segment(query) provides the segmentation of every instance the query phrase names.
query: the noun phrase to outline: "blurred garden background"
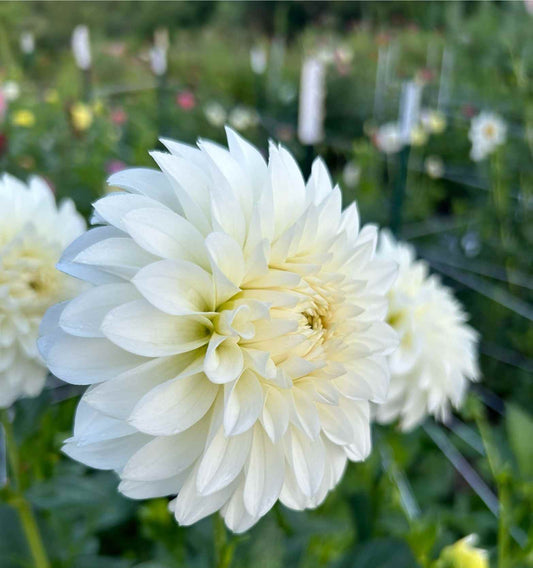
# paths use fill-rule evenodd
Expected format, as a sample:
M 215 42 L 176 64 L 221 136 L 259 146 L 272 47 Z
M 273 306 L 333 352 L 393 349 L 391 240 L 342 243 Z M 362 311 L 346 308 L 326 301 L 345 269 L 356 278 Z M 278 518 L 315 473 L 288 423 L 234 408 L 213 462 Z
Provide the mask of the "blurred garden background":
M 374 427 L 375 450 L 366 463 L 350 465 L 339 488 L 317 510 L 297 514 L 279 505 L 245 536 L 231 537 L 235 567 L 425 568 L 450 566 L 440 551 L 470 533 L 479 534 L 479 546 L 488 550 L 492 567 L 505 568 L 533 567 L 533 484 L 533 353 L 531 252 L 533 241 L 533 98 L 531 76 L 533 69 L 532 2 L 49 2 L 0 2 L 0 169 L 26 180 L 32 174 L 44 175 L 59 199 L 69 195 L 87 218 L 93 201 L 106 192 L 106 177 L 128 166 L 153 165 L 147 151 L 158 148 L 160 135 L 193 143 L 198 136 L 224 141 L 223 124 L 229 124 L 265 151 L 269 137 L 284 143 L 296 156 L 307 175 L 312 154 L 322 155 L 343 190 L 345 206 L 357 198 L 363 221 L 394 227 L 456 292 L 480 334 L 481 382 L 473 386 L 465 407 L 444 425 L 430 421 L 407 435 L 393 428 Z M 214 566 L 212 518 L 186 528 L 177 526 L 163 498 L 139 503 L 118 495 L 115 474 L 91 471 L 61 455 L 58 448 L 70 432 L 79 391 L 52 379 L 40 398 L 16 402 L 14 428 L 20 447 L 21 485 L 35 510 L 52 565 L 59 568 L 157 568 Z M 0 568 L 30 567 L 31 562 L 17 517 L 8 503 L 0 504 Z M 505 126 L 506 139 L 481 158 L 471 153 L 470 122 L 482 112 L 497 114 Z M 316 108 L 301 109 L 302 89 L 319 89 Z M 310 84 L 301 83 L 302 65 L 311 60 L 318 70 Z M 305 134 L 305 120 L 315 124 L 311 138 Z

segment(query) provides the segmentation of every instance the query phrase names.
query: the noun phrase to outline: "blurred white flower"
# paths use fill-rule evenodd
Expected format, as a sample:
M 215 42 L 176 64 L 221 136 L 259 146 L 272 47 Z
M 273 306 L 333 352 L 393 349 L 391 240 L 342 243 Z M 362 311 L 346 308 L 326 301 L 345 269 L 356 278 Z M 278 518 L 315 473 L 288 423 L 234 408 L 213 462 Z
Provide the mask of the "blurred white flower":
M 388 232 L 382 230 L 378 255 L 382 259 L 395 260 L 399 265 L 399 275 L 389 294 L 389 307 L 387 320 L 400 336 L 399 348 L 389 357 L 391 379 L 387 402 L 376 409 L 376 415 L 379 422 L 388 423 L 399 419 L 402 429 L 408 430 L 419 424 L 429 413 L 440 420 L 445 420 L 451 403 L 456 409 L 462 404 L 469 380 L 476 381 L 479 375 L 477 360 L 477 334 L 466 322 L 467 316 L 449 289 L 443 285 L 435 275 L 429 275 L 428 265 L 423 261 L 415 259 L 415 251 L 410 245 L 396 242 Z
M 159 28 L 154 31 L 154 43 L 155 47 L 164 51 L 168 51 L 170 44 L 168 28 Z
M 447 124 L 445 115 L 440 111 L 432 109 L 423 109 L 420 113 L 420 122 L 424 130 L 429 134 L 441 134 L 446 128 Z
M 311 145 L 316 144 L 322 141 L 324 137 L 324 128 L 326 85 L 325 81 L 326 75 L 325 65 L 321 58 L 315 57 L 309 57 L 303 62 L 300 79 L 300 89 L 298 123 L 298 136 L 301 143 L 307 145 Z
M 86 25 L 77 25 L 74 30 L 71 39 L 71 46 L 73 54 L 77 67 L 82 70 L 86 70 L 90 69 L 92 60 L 91 53 L 89 30 Z
M 227 117 L 227 113 L 224 107 L 219 103 L 214 101 L 207 103 L 204 107 L 204 114 L 208 122 L 213 126 L 219 128 L 223 126 L 226 122 Z
M 255 126 L 259 123 L 259 116 L 255 110 L 244 106 L 237 106 L 230 111 L 228 119 L 229 124 L 238 131 L 243 131 Z
M 70 298 L 77 292 L 78 284 L 74 279 L 57 271 L 55 265 L 66 246 L 86 229 L 84 222 L 71 201 L 65 201 L 57 209 L 52 191 L 41 178 L 32 178 L 27 186 L 15 178 L 5 174 L 0 179 L 0 407 L 8 407 L 20 396 L 37 396 L 43 388 L 47 372 L 37 350 L 38 326 L 47 308 L 56 303 Z
M 23 53 L 29 55 L 33 53 L 35 49 L 35 41 L 33 33 L 29 31 L 21 32 L 20 39 L 20 48 Z
M 487 157 L 506 141 L 507 127 L 505 122 L 499 114 L 483 111 L 472 119 L 469 134 L 469 138 L 472 144 L 471 152 L 470 156 L 473 161 L 481 161 Z
M 3 83 L 2 87 L 2 91 L 7 101 L 13 101 L 19 98 L 20 94 L 20 87 L 17 82 L 12 80 L 8 80 Z
M 441 158 L 438 156 L 431 155 L 426 158 L 424 164 L 424 170 L 428 176 L 434 179 L 438 179 L 442 177 L 444 173 L 444 164 Z
M 255 74 L 264 74 L 266 70 L 267 66 L 268 57 L 266 49 L 263 45 L 255 45 L 250 51 L 250 63 L 252 70 Z
M 158 46 L 155 46 L 150 49 L 149 56 L 151 69 L 155 76 L 161 76 L 165 74 L 167 70 L 167 51 Z
M 374 140 L 376 145 L 379 150 L 386 154 L 393 154 L 398 152 L 403 148 L 404 144 L 403 138 L 401 134 L 400 129 L 397 123 L 386 123 L 378 128 L 374 136 Z
M 387 356 L 397 344 L 396 335 L 384 321 L 387 308 L 386 293 L 395 276 L 396 264 L 374 259 L 377 231 L 373 225 L 360 229 L 355 203 L 341 213 L 341 195 L 320 158 L 315 161 L 307 185 L 293 157 L 284 148 L 271 144 L 268 165 L 258 150 L 228 128 L 229 151 L 207 140 L 199 141 L 199 149 L 174 141 L 162 140 L 171 153 L 151 153 L 162 172 L 146 169 L 127 170 L 111 176 L 109 183 L 127 191 L 104 197 L 95 204 L 95 222 L 104 225 L 87 232 L 66 251 L 59 268 L 95 284 L 88 292 L 49 313 L 40 346 L 52 372 L 70 383 L 90 385 L 78 408 L 73 436 L 63 449 L 71 457 L 93 467 L 118 471 L 121 491 L 134 499 L 179 494 L 169 505 L 177 520 L 186 526 L 219 510 L 231 531 L 246 531 L 279 500 L 296 510 L 318 506 L 341 477 L 347 460 L 364 460 L 370 451 L 369 402 L 385 399 L 388 382 Z
M 354 161 L 348 161 L 343 170 L 343 180 L 346 187 L 351 188 L 355 188 L 359 184 L 361 173 L 361 169 Z

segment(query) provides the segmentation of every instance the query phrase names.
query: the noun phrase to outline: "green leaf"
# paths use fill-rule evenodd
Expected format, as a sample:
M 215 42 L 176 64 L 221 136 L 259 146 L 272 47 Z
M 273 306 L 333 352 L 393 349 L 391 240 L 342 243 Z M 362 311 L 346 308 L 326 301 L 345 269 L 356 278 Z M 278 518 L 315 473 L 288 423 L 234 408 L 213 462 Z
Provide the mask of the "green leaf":
M 414 557 L 408 545 L 403 541 L 396 539 L 377 539 L 358 548 L 350 564 L 346 565 L 352 568 L 418 568 L 419 566 Z
M 533 444 L 531 443 L 533 439 L 533 419 L 526 412 L 516 405 L 508 403 L 506 406 L 507 412 L 507 429 L 510 443 L 517 461 L 521 475 L 525 478 L 533 478 Z

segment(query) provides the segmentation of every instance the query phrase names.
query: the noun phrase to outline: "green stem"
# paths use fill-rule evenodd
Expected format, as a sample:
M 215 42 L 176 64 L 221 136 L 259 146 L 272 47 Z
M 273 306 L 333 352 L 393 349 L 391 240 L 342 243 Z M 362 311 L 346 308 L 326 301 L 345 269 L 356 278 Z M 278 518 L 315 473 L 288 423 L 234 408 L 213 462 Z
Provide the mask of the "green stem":
M 404 202 L 408 173 L 408 164 L 409 160 L 410 146 L 406 146 L 399 152 L 399 162 L 391 199 L 390 226 L 392 232 L 398 237 L 401 232 Z
M 1 410 L 1 422 L 4 428 L 7 453 L 10 471 L 9 481 L 11 485 L 9 493 L 8 502 L 17 512 L 33 558 L 33 564 L 35 568 L 50 568 L 50 564 L 48 560 L 35 517 L 29 503 L 24 496 L 20 488 L 20 462 L 12 425 L 9 419 L 8 410 Z
M 501 471 L 501 462 L 497 457 L 497 451 L 493 442 L 486 416 L 484 409 L 481 404 L 476 409 L 474 415 L 483 443 L 491 472 L 497 487 L 499 504 L 498 519 L 498 568 L 506 568 L 508 555 L 510 529 L 508 516 L 509 504 L 509 492 L 505 473 Z
M 223 520 L 221 516 L 215 513 L 214 518 L 214 538 L 215 556 L 214 560 L 216 568 L 230 568 L 232 561 L 235 547 L 235 543 L 228 539 L 227 531 Z

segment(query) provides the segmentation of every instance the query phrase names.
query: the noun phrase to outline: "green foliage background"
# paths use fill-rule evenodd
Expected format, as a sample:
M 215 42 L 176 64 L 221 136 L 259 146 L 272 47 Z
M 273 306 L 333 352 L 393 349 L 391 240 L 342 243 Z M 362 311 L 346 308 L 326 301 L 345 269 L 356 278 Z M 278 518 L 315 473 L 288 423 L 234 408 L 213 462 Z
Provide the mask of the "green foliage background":
M 312 150 L 323 156 L 341 185 L 343 166 L 352 159 L 361 167 L 361 181 L 355 189 L 343 187 L 345 204 L 357 198 L 364 220 L 388 225 L 392 187 L 398 175 L 398 157 L 379 154 L 368 135 L 373 126 L 396 118 L 401 82 L 428 71 L 423 105 L 436 107 L 442 50 L 453 52 L 450 98 L 446 103 L 447 130 L 410 152 L 402 233 L 456 291 L 481 335 L 482 384 L 475 386 L 460 416 L 448 428 L 431 422 L 407 435 L 390 428 L 374 428 L 374 450 L 367 463 L 350 465 L 339 488 L 315 511 L 296 513 L 278 506 L 247 534 L 230 540 L 236 567 L 414 568 L 432 566 L 443 547 L 472 532 L 479 533 L 481 545 L 490 551 L 492 565 L 504 568 L 533 566 L 531 545 L 533 488 L 533 422 L 531 416 L 533 355 L 531 253 L 533 111 L 531 18 L 522 2 L 177 2 L 4 2 L 0 4 L 0 83 L 11 79 L 21 85 L 21 96 L 10 104 L 0 130 L 0 169 L 26 179 L 32 173 L 43 175 L 54 185 L 58 198 L 70 196 L 87 217 L 93 201 L 105 191 L 105 181 L 112 159 L 130 165 L 152 165 L 147 150 L 157 147 L 160 134 L 191 142 L 201 136 L 223 141 L 223 131 L 208 124 L 203 109 L 209 101 L 218 101 L 229 111 L 237 105 L 258 109 L 261 122 L 243 133 L 264 150 L 269 137 L 283 140 L 307 170 L 307 152 L 296 139 L 298 81 L 303 52 L 326 46 L 342 46 L 354 53 L 347 71 L 332 64 L 328 70 L 325 141 Z M 163 499 L 135 503 L 117 494 L 114 474 L 90 471 L 60 455 L 59 449 L 69 433 L 79 390 L 57 383 L 37 399 L 19 401 L 14 408 L 14 428 L 20 451 L 21 487 L 35 511 L 52 565 L 59 568 L 138 568 L 203 567 L 215 565 L 213 518 L 186 529 L 175 525 Z M 500 113 L 508 123 L 508 143 L 486 163 L 470 162 L 468 134 L 470 112 L 486 108 Z M 0 504 L 0 568 L 33 566 L 7 488 Z M 94 60 L 89 91 L 69 49 L 72 28 L 82 22 L 90 26 Z M 249 48 L 259 41 L 267 44 L 273 37 L 285 42 L 284 64 L 256 77 L 249 68 Z M 169 70 L 164 82 L 155 80 L 143 55 L 150 46 L 155 27 L 170 28 Z M 382 113 L 373 113 L 376 67 L 380 48 L 393 50 L 393 66 Z M 464 479 L 465 463 L 451 464 L 459 451 L 499 500 L 499 520 Z M 95 117 L 88 131 L 76 132 L 69 117 L 71 105 L 84 99 Z M 441 157 L 445 165 L 444 177 L 432 180 L 424 171 L 424 159 L 433 154 Z M 18 48 L 19 34 L 28 29 L 35 33 L 37 48 L 32 56 L 23 56 Z M 13 115 L 23 108 L 35 113 L 35 126 L 25 129 L 13 123 Z M 174 103 L 177 93 L 193 92 L 197 106 L 187 111 Z M 117 126 L 110 118 L 118 107 L 128 115 L 125 123 Z

